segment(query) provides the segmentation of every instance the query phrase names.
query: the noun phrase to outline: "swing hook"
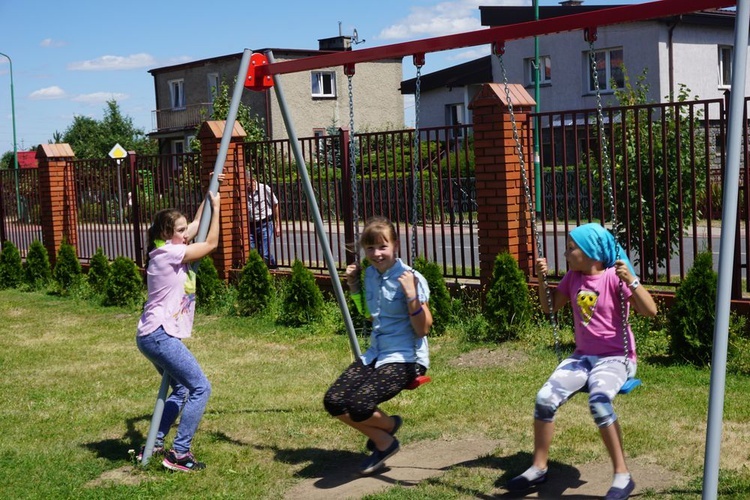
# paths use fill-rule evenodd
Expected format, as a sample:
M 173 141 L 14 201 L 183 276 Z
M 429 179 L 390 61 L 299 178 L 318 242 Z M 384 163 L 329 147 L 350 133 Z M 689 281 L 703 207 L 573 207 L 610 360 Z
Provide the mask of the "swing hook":
M 584 28 L 584 40 L 587 42 L 592 43 L 596 41 L 597 41 L 597 28 L 595 27 Z
M 348 63 L 344 64 L 343 69 L 345 76 L 349 77 L 353 77 L 355 74 L 355 64 L 353 63 Z
M 418 53 L 413 55 L 413 60 L 414 64 L 417 68 L 421 68 L 425 63 L 425 54 L 423 53 Z
M 496 41 L 491 44 L 492 52 L 495 56 L 500 56 L 504 55 L 505 51 L 505 42 L 503 41 Z

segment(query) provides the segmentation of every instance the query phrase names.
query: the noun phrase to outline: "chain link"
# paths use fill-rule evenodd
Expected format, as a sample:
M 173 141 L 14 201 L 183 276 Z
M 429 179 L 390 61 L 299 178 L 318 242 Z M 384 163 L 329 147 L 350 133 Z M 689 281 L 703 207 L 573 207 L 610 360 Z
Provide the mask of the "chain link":
M 604 125 L 603 107 L 598 76 L 598 71 L 595 50 L 593 40 L 589 40 L 589 54 L 591 62 L 592 74 L 597 103 L 597 112 L 598 128 L 600 139 L 600 146 L 602 163 L 601 168 L 605 174 L 612 226 L 611 230 L 614 238 L 617 252 L 617 259 L 621 257 L 621 252 L 622 246 L 618 243 L 619 226 L 616 214 L 612 176 L 612 166 L 607 148 L 609 148 Z M 623 288 L 624 282 L 620 279 L 618 286 L 622 323 L 626 373 L 629 367 L 629 343 L 628 330 L 629 324 L 626 312 L 626 305 Z
M 502 71 L 503 83 L 513 133 L 513 137 L 518 155 L 526 203 L 529 210 L 533 234 L 536 244 L 538 257 L 543 258 L 544 254 L 542 245 L 537 226 L 536 210 L 531 193 L 530 185 L 525 164 L 525 158 L 522 145 L 519 137 L 517 124 L 509 88 L 509 83 L 502 53 L 498 51 L 497 56 L 500 67 Z M 554 337 L 554 346 L 558 361 L 562 361 L 561 347 L 559 329 L 555 314 L 553 310 L 552 295 L 549 285 L 547 274 L 546 272 L 540 275 L 544 285 L 550 323 L 552 325 Z
M 421 149 L 420 126 L 419 122 L 420 112 L 421 80 L 421 65 L 416 65 L 417 69 L 415 83 L 415 126 L 413 138 L 412 153 L 412 209 L 411 248 L 411 260 L 410 265 L 413 266 L 417 257 L 417 234 L 418 204 L 417 202 L 419 185 L 417 172 L 421 170 L 420 166 L 421 162 Z
M 355 262 L 359 262 L 359 223 L 359 202 L 357 180 L 357 169 L 355 152 L 354 131 L 354 113 L 353 90 L 353 79 L 352 75 L 348 75 L 349 122 L 349 169 L 350 167 L 353 218 L 354 238 L 354 246 L 357 250 L 355 253 Z

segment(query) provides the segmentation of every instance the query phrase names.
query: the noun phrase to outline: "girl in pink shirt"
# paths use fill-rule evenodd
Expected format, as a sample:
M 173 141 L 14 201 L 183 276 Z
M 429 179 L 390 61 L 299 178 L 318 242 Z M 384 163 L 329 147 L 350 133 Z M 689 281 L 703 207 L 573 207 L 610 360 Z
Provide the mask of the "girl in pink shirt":
M 181 340 L 191 336 L 195 304 L 195 273 L 189 264 L 198 261 L 216 249 L 219 239 L 220 196 L 210 193 L 211 219 L 206 241 L 188 244 L 196 236 L 205 201 L 201 204 L 192 223 L 188 224 L 186 218 L 176 209 L 165 209 L 157 213 L 148 232 L 148 252 L 146 265 L 148 297 L 138 324 L 136 340 L 138 348 L 155 366 L 160 374 L 169 374 L 172 391 L 166 400 L 154 447 L 153 454 L 165 453 L 164 439 L 180 413 L 181 417 L 172 447 L 163 459 L 163 465 L 171 470 L 192 471 L 205 468 L 205 464 L 196 460 L 191 451 L 192 440 L 204 413 L 211 391 L 211 386 L 196 359 Z
M 615 396 L 628 378 L 634 376 L 636 369 L 635 342 L 631 331 L 624 332 L 620 293 L 625 301 L 626 318 L 631 305 L 639 313 L 646 316 L 655 316 L 657 312 L 656 304 L 648 291 L 640 284 L 629 261 L 610 232 L 598 223 L 589 223 L 570 231 L 565 254 L 569 270 L 552 294 L 553 313 L 570 301 L 573 311 L 576 348 L 573 354 L 559 364 L 537 395 L 534 416 L 534 453 L 532 466 L 522 474 L 512 479 L 506 486 L 511 492 L 520 492 L 546 481 L 549 450 L 554 432 L 554 418 L 558 408 L 572 396 L 587 386 L 589 393 L 589 408 L 612 461 L 614 472 L 613 482 L 605 498 L 609 500 L 627 499 L 635 487 L 625 462 L 620 428 L 612 403 Z M 550 313 L 545 280 L 539 279 L 539 295 L 543 311 Z M 538 275 L 543 276 L 547 273 L 547 261 L 541 257 L 537 262 Z

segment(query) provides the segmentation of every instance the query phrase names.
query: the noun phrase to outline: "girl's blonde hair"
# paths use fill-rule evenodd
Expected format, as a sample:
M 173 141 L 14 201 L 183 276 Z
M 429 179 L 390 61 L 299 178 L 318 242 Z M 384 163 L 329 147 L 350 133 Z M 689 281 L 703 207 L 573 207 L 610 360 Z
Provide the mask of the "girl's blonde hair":
M 398 235 L 392 222 L 387 218 L 380 216 L 374 216 L 367 221 L 360 238 L 359 243 L 361 247 L 375 245 L 384 242 L 396 245 L 399 240 Z

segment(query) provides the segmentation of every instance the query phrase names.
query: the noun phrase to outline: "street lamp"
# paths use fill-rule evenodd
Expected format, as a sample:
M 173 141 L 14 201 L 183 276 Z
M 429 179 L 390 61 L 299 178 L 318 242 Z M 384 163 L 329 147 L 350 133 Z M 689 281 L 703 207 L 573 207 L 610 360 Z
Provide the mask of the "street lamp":
M 19 219 L 20 220 L 21 211 L 19 190 L 18 187 L 19 175 L 18 168 L 19 170 L 17 151 L 16 129 L 15 118 L 14 90 L 13 79 L 12 61 L 11 57 L 4 53 L 0 52 L 0 56 L 4 56 L 9 60 L 10 74 L 11 106 L 12 121 L 14 168 L 16 171 L 15 181 L 17 204 L 17 208 Z

